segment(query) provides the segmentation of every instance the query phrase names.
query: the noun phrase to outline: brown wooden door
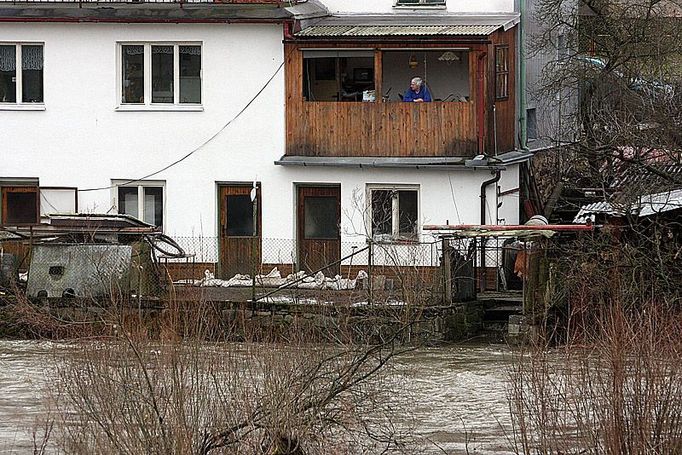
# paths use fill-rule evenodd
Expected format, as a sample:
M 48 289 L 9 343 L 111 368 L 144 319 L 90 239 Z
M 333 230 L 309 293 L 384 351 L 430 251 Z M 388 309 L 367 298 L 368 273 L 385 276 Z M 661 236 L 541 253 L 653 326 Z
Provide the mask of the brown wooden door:
M 220 277 L 226 280 L 238 273 L 251 275 L 255 269 L 259 271 L 261 256 L 261 196 L 260 185 L 258 185 L 257 194 L 256 234 L 254 237 L 253 207 L 250 197 L 252 183 L 242 185 L 227 185 L 219 187 L 219 197 L 220 201 L 219 220 L 220 233 L 219 237 L 220 257 Z
M 341 242 L 340 237 L 340 187 L 324 186 L 319 187 L 307 186 L 300 186 L 298 190 L 297 207 L 297 238 L 299 267 L 309 272 L 314 272 L 340 259 Z M 338 263 L 322 270 L 326 276 L 333 276 L 339 273 L 340 267 Z

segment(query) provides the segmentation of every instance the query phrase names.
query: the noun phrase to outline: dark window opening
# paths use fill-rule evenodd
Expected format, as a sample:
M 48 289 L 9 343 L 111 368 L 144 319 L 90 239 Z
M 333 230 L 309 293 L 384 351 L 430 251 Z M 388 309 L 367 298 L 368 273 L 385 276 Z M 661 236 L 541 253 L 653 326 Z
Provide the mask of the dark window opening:
M 322 239 L 337 240 L 339 237 L 340 229 L 338 221 L 338 201 L 336 197 L 330 196 L 309 196 L 304 199 L 304 239 Z
M 527 139 L 532 140 L 537 139 L 537 121 L 536 108 L 527 109 Z
M 495 95 L 496 99 L 505 99 L 509 97 L 509 47 L 505 45 L 503 46 L 495 46 Z
M 0 48 L 0 102 L 5 102 L 16 103 L 16 45 L 2 45 Z
M 118 187 L 118 214 L 126 214 L 134 217 L 139 219 L 138 206 L 138 187 Z
M 398 191 L 399 230 L 399 237 L 413 238 L 417 235 L 417 191 Z
M 303 62 L 303 95 L 306 101 L 371 101 L 375 100 L 374 67 L 374 60 L 373 51 L 305 51 Z
M 372 235 L 392 235 L 392 216 L 393 210 L 392 191 L 388 190 L 375 190 L 371 192 L 372 204 Z
M 151 68 L 152 72 L 152 103 L 173 103 L 174 99 L 174 89 L 173 85 L 174 77 L 174 51 L 173 46 L 151 46 L 152 58 Z
M 2 189 L 2 223 L 8 225 L 38 224 L 39 220 L 39 213 L 38 188 L 34 187 L 7 187 Z
M 122 103 L 144 103 L 144 45 L 124 45 L 122 48 L 122 69 L 123 73 L 122 78 Z
M 180 99 L 180 103 L 201 103 L 201 46 L 179 46 L 180 72 L 179 77 Z
M 22 101 L 26 103 L 43 103 L 43 45 L 24 45 L 21 47 L 22 53 Z
M 254 231 L 253 204 L 249 195 L 228 195 L 226 198 L 226 236 L 254 237 Z M 256 236 L 259 235 L 257 231 L 258 227 L 256 221 Z
M 144 214 L 143 220 L 148 223 L 158 227 L 163 225 L 163 187 L 143 187 L 144 198 L 144 202 L 143 206 Z

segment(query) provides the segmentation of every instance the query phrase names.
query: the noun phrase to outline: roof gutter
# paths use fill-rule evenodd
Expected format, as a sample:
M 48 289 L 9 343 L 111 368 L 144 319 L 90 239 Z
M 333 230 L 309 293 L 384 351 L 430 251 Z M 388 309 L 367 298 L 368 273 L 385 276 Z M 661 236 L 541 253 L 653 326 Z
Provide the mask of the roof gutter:
M 184 19 L 170 18 L 101 18 L 89 16 L 79 17 L 74 17 L 56 16 L 39 18 L 33 17 L 0 17 L 0 23 L 162 23 L 166 24 L 171 23 L 223 23 L 227 24 L 232 23 L 248 23 L 271 24 L 279 24 L 289 22 L 290 19 L 281 18 L 275 19 L 234 19 L 212 18 L 199 19 L 191 18 Z

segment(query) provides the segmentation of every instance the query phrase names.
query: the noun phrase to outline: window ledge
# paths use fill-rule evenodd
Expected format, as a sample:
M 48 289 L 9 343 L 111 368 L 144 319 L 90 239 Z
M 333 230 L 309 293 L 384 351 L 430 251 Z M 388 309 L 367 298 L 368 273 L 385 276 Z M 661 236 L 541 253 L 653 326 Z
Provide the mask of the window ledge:
M 20 104 L 12 103 L 0 103 L 0 111 L 45 111 L 46 109 L 45 105 L 41 103 L 24 103 Z
M 136 105 L 120 105 L 115 108 L 116 111 L 121 112 L 203 112 L 203 105 Z
M 414 4 L 410 5 L 406 4 L 407 5 L 394 5 L 393 8 L 403 10 L 407 9 L 412 10 L 443 10 L 447 9 L 447 5 L 424 5 Z

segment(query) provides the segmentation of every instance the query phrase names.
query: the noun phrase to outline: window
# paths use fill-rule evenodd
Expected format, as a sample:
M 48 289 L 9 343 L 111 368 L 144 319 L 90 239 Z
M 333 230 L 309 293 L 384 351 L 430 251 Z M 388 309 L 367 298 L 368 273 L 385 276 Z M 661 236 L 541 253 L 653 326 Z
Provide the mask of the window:
M 0 44 L 0 103 L 10 103 L 19 105 L 43 103 L 43 44 Z
M 227 209 L 226 214 L 226 235 L 231 236 L 250 237 L 254 236 L 254 222 L 253 203 L 249 194 L 243 194 L 241 195 L 227 195 L 226 198 Z M 256 225 L 256 236 L 258 234 Z
M 313 51 L 304 51 L 303 56 L 304 73 L 303 88 L 303 96 L 306 101 L 369 101 L 375 99 L 374 90 L 374 50 L 345 51 L 327 50 L 315 50 Z
M 536 108 L 527 109 L 527 137 L 529 140 L 533 140 L 537 139 L 537 119 Z
M 114 181 L 116 192 L 117 205 L 119 214 L 126 214 L 158 227 L 162 227 L 164 219 L 164 189 L 165 183 L 161 181 L 152 181 L 138 182 L 129 185 L 125 184 L 125 180 Z
M 397 0 L 396 6 L 424 6 L 445 5 L 447 1 L 443 0 Z
M 405 239 L 416 239 L 418 232 L 418 189 L 384 188 L 370 188 L 369 193 L 371 204 L 371 229 L 373 238 L 382 240 Z
M 509 47 L 505 44 L 504 46 L 495 46 L 495 87 L 496 99 L 506 99 L 509 95 Z
M 38 224 L 39 220 L 39 191 L 37 186 L 6 186 L 1 188 L 2 198 L 2 225 L 17 225 Z
M 195 105 L 201 104 L 201 80 L 202 54 L 201 45 L 195 44 L 124 44 L 120 44 L 121 78 L 121 105 L 127 105 L 162 106 Z
M 338 222 L 338 199 L 334 196 L 307 196 L 304 200 L 304 239 L 328 239 L 333 240 L 339 238 L 340 228 Z

